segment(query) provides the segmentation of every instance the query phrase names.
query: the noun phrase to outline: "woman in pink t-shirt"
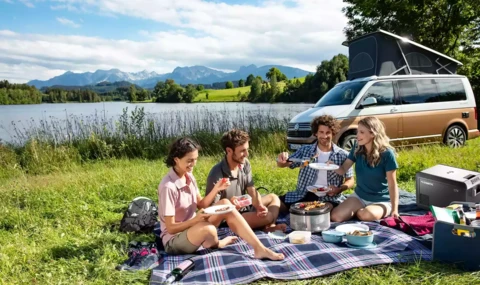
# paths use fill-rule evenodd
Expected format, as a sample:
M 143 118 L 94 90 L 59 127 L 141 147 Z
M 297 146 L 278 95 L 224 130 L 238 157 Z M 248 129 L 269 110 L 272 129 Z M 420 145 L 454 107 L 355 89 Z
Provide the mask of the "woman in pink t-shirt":
M 254 257 L 260 259 L 267 258 L 273 260 L 284 260 L 284 255 L 272 251 L 264 246 L 260 241 L 237 209 L 222 215 L 209 215 L 202 213 L 196 213 L 196 210 L 209 206 L 204 204 L 199 192 L 196 181 L 192 173 L 193 167 L 197 164 L 199 145 L 189 138 L 182 138 L 174 142 L 165 161 L 170 170 L 168 174 L 163 178 L 158 188 L 159 204 L 159 217 L 161 225 L 161 236 L 166 252 L 170 254 L 190 254 L 196 252 L 201 245 L 205 248 L 222 248 L 236 241 L 237 237 L 228 237 L 218 240 L 217 227 L 224 219 L 232 230 L 254 248 Z M 221 191 L 225 190 L 228 186 L 228 182 L 220 180 L 209 194 L 211 201 Z M 232 205 L 228 199 L 224 199 L 215 204 Z

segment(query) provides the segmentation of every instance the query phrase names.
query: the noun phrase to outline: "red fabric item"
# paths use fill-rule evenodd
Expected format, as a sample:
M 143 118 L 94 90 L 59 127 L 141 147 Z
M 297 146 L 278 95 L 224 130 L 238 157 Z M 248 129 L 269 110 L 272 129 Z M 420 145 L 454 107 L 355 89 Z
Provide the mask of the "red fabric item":
M 435 220 L 431 212 L 428 212 L 427 214 L 419 216 L 401 216 L 398 218 L 389 217 L 384 219 L 380 221 L 380 224 L 386 226 L 394 228 L 402 231 L 406 233 L 411 235 L 422 236 L 426 234 L 430 234 L 433 233 L 433 229 Z

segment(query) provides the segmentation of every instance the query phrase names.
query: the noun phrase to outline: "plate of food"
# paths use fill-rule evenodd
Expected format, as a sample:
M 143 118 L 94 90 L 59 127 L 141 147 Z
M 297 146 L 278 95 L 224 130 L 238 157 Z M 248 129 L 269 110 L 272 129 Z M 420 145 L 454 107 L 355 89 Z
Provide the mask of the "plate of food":
M 206 214 L 215 215 L 219 215 L 228 213 L 234 210 L 236 206 L 232 205 L 214 205 L 216 206 L 212 206 L 205 209 L 202 211 Z
M 306 189 L 310 192 L 314 193 L 315 194 L 319 197 L 323 197 L 324 196 L 332 189 L 327 186 L 321 185 L 314 185 L 312 186 L 307 186 Z
M 299 202 L 295 204 L 294 204 L 297 209 L 301 209 L 305 211 L 322 208 L 322 207 L 326 206 L 326 203 L 318 201 L 315 201 L 311 202 Z
M 369 226 L 367 225 L 362 224 L 358 223 L 354 223 L 352 224 L 346 224 L 340 225 L 335 228 L 336 231 L 342 232 L 346 234 L 357 231 L 369 231 Z
M 339 169 L 339 166 L 334 164 L 320 163 L 309 163 L 308 166 L 315 169 L 320 170 L 334 170 Z

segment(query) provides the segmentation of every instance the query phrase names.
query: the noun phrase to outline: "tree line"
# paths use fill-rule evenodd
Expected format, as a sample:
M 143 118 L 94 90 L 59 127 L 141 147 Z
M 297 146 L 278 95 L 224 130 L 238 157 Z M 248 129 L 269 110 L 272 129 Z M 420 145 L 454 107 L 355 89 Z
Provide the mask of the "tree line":
M 164 81 L 158 81 L 152 92 L 152 96 L 156 102 L 163 103 L 163 102 L 176 103 L 192 103 L 198 94 L 198 93 L 204 89 L 204 85 L 198 85 L 188 84 L 185 88 L 176 83 L 173 79 L 168 79 Z
M 382 29 L 400 35 L 405 36 L 412 40 L 458 60 L 463 63 L 457 73 L 468 77 L 476 96 L 477 106 L 480 105 L 480 6 L 478 0 L 461 0 L 457 1 L 445 0 L 399 1 L 385 1 L 379 4 L 375 1 L 349 0 L 343 0 L 349 5 L 342 9 L 348 20 L 347 26 L 343 29 L 348 41 L 362 35 Z
M 34 87 L 26 84 L 14 84 L 10 83 L 6 80 L 2 80 L 4 81 L 0 81 L 0 105 L 26 104 L 40 104 L 42 100 L 42 93 Z

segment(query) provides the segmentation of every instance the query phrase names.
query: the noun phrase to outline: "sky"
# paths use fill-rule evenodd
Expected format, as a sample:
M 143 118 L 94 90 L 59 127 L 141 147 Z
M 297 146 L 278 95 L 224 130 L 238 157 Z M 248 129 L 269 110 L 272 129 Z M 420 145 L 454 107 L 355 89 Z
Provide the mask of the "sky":
M 340 44 L 346 39 L 342 31 L 348 21 L 341 11 L 344 4 L 338 0 L 152 0 L 0 0 L 0 79 L 6 79 L 12 82 L 21 83 L 34 79 L 46 80 L 67 71 L 82 72 L 116 68 L 126 72 L 153 71 L 161 74 L 170 72 L 177 66 L 203 65 L 215 69 L 226 71 L 237 71 L 241 66 L 274 64 L 291 66 L 314 72 L 317 65 L 339 53 L 347 54 L 348 49 Z

